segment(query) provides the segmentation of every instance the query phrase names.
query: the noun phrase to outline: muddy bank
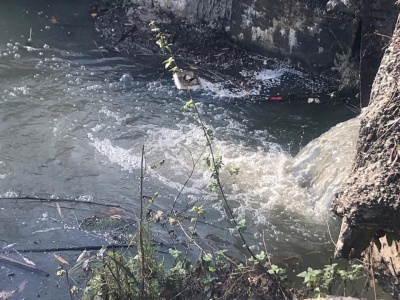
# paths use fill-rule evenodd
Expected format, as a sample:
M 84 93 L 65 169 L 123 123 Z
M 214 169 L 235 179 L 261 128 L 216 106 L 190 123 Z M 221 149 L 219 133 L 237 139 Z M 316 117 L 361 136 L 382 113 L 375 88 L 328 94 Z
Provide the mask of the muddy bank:
M 400 22 L 397 21 L 396 29 L 384 56 L 372 88 L 369 107 L 364 110 L 361 116 L 361 126 L 357 148 L 357 153 L 353 171 L 332 206 L 333 210 L 343 218 L 341 231 L 334 256 L 346 258 L 359 257 L 364 251 L 364 258 L 371 272 L 379 269 L 383 285 L 398 297 L 400 288 L 398 280 L 400 266 L 398 258 L 400 222 L 399 214 L 400 210 L 400 95 L 399 91 L 400 65 Z
M 367 106 L 372 83 L 388 41 L 388 37 L 392 34 L 398 10 L 394 1 L 381 0 L 377 1 L 364 0 L 340 1 L 317 1 L 281 2 L 253 0 L 237 1 L 227 0 L 223 1 L 159 0 L 134 0 L 122 6 L 115 7 L 106 5 L 114 1 L 100 0 L 99 4 L 100 16 L 97 23 L 99 30 L 105 38 L 111 42 L 110 48 L 134 54 L 146 54 L 159 53 L 147 26 L 150 21 L 154 20 L 160 28 L 168 32 L 176 54 L 187 61 L 225 68 L 250 68 L 259 65 L 260 61 L 269 68 L 273 68 L 278 58 L 298 67 L 324 75 L 330 92 L 339 90 L 340 97 L 351 98 L 356 105 Z

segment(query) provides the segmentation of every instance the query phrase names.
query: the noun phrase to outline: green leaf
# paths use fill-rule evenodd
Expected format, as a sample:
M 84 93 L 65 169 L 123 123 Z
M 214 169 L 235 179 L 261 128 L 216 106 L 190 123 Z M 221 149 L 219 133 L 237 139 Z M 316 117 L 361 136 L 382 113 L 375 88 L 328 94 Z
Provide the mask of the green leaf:
M 188 229 L 192 236 L 197 236 L 197 232 L 195 228 L 192 226 L 191 225 Z
M 238 230 L 242 230 L 246 228 L 246 224 L 244 223 L 246 223 L 245 219 L 243 219 L 237 222 L 237 228 Z
M 229 172 L 231 176 L 234 175 L 238 175 L 240 169 L 239 168 L 239 167 L 230 166 L 228 169 L 228 173 Z
M 181 256 L 182 252 L 178 250 L 170 248 L 169 251 L 170 255 L 174 258 L 177 259 Z
M 196 104 L 195 103 L 192 99 L 188 101 L 187 101 L 183 107 L 182 106 L 182 110 L 187 111 L 195 107 Z
M 298 274 L 297 273 L 297 277 L 303 277 L 303 278 L 307 276 L 307 271 L 304 271 L 302 272 Z
M 209 192 L 215 192 L 219 186 L 218 185 L 216 182 L 212 182 L 208 185 L 208 189 L 211 191 Z
M 169 57 L 168 59 L 163 62 L 163 65 L 164 63 L 166 69 L 169 69 L 174 62 L 175 62 L 173 58 L 174 57 Z
M 212 254 L 208 253 L 207 253 L 202 257 L 203 259 L 203 261 L 207 262 L 211 262 L 213 258 Z
M 261 253 L 255 255 L 256 259 L 260 262 L 264 260 L 266 257 L 266 255 L 264 251 L 259 252 Z
M 160 193 L 156 192 L 150 201 L 152 203 L 153 203 L 158 199 L 159 195 L 159 194 Z

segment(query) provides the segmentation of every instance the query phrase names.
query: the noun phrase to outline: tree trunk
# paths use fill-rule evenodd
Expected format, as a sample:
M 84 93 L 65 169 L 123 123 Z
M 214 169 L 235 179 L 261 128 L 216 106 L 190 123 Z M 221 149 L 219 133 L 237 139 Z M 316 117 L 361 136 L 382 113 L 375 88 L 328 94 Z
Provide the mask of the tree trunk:
M 335 251 L 335 257 L 350 258 L 358 257 L 373 242 L 366 258 L 375 268 L 377 263 L 382 266 L 384 262 L 389 262 L 388 267 L 393 270 L 392 275 L 397 277 L 400 265 L 394 265 L 400 262 L 396 249 L 400 249 L 397 235 L 392 232 L 400 232 L 400 20 L 398 19 L 394 33 L 389 45 L 386 50 L 372 88 L 369 107 L 364 110 L 361 116 L 361 125 L 355 163 L 352 173 L 333 203 L 332 208 L 337 214 L 343 217 L 342 226 Z M 393 252 L 397 253 L 394 259 L 383 256 Z M 398 283 L 396 277 L 391 277 L 396 281 L 391 282 L 392 287 Z

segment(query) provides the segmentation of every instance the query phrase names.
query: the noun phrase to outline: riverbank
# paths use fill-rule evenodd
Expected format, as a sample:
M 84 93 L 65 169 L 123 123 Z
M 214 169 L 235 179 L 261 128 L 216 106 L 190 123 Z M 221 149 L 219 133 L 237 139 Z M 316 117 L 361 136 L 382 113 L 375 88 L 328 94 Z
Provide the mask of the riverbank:
M 377 277 L 383 286 L 399 299 L 400 294 L 400 287 L 399 278 L 400 262 L 398 258 L 398 249 L 400 249 L 400 238 L 398 234 L 400 230 L 400 122 L 400 96 L 399 91 L 400 69 L 400 20 L 398 20 L 395 31 L 386 50 L 372 88 L 370 104 L 361 114 L 361 125 L 356 158 L 353 171 L 333 204 L 332 209 L 343 218 L 341 230 L 335 252 L 335 257 L 352 258 L 362 256 L 369 271 Z
M 230 82 L 230 88 L 244 95 L 251 101 L 267 101 L 277 99 L 285 101 L 306 101 L 310 98 L 316 98 L 321 102 L 350 101 L 351 94 L 343 94 L 337 93 L 341 82 L 330 75 L 324 76 L 309 69 L 305 69 L 299 64 L 291 64 L 289 60 L 276 53 L 261 54 L 244 48 L 241 44 L 233 40 L 220 28 L 213 28 L 208 24 L 200 22 L 192 22 L 152 8 L 144 5 L 136 5 L 132 4 L 110 8 L 103 8 L 100 0 L 98 7 L 99 13 L 96 17 L 96 26 L 105 43 L 104 51 L 123 53 L 135 56 L 150 55 L 159 60 L 159 64 L 168 57 L 158 47 L 155 40 L 155 35 L 150 29 L 149 23 L 153 21 L 166 34 L 173 50 L 175 58 L 183 68 L 193 70 L 202 78 L 213 83 Z M 279 87 L 272 89 L 268 86 L 264 86 L 258 75 L 262 70 L 268 70 L 273 77 L 274 71 L 286 70 L 294 76 L 297 82 L 290 86 Z

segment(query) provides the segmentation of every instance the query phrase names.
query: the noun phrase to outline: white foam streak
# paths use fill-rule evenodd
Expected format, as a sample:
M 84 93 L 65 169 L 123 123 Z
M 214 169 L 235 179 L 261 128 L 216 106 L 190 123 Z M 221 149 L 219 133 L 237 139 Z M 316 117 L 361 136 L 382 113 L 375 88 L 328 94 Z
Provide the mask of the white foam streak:
M 120 165 L 122 169 L 131 173 L 136 169 L 140 167 L 140 157 L 133 154 L 131 149 L 124 149 L 120 147 L 116 146 L 108 139 L 101 140 L 97 138 L 95 138 L 92 134 L 88 134 L 90 141 L 91 139 L 91 144 L 95 147 L 97 151 L 108 158 L 110 162 Z
M 343 181 L 349 174 L 352 166 L 352 162 L 355 156 L 356 144 L 358 134 L 359 120 L 356 118 L 339 124 L 318 138 L 309 143 L 293 160 L 289 161 L 285 167 L 287 173 L 292 175 L 294 181 L 308 192 L 309 196 L 309 205 L 313 205 L 317 214 L 323 214 L 329 206 Z
M 275 70 L 265 69 L 257 73 L 256 74 L 255 79 L 263 81 L 268 80 L 275 79 L 281 77 L 285 72 L 286 71 L 282 69 L 278 70 Z
M 246 140 L 228 138 L 224 140 L 228 135 L 222 131 L 220 137 L 217 130 L 213 145 L 215 155 L 222 155 L 223 166 L 221 178 L 229 200 L 233 202 L 238 216 L 252 215 L 255 224 L 267 224 L 270 214 L 282 211 L 314 217 L 319 214 L 323 216 L 341 182 L 349 167 L 347 149 L 353 149 L 355 141 L 353 121 L 350 125 L 339 125 L 320 138 L 312 142 L 294 159 L 277 144 L 268 142 L 268 132 L 249 135 Z M 202 158 L 208 152 L 201 128 L 193 123 L 185 124 L 181 123 L 172 128 L 156 127 L 152 124 L 139 126 L 136 131 L 144 133 L 143 142 L 146 146 L 147 173 L 150 181 L 157 179 L 160 184 L 174 190 L 170 193 L 175 194 L 183 188 L 184 181 L 188 180 L 183 192 L 186 196 L 203 197 L 210 194 L 207 187 L 210 182 L 210 171 Z M 89 134 L 89 139 L 98 152 L 108 158 L 109 162 L 120 166 L 123 171 L 133 172 L 140 169 L 140 149 L 125 149 L 108 139 L 100 139 L 94 136 L 98 130 L 94 130 Z M 229 176 L 228 168 L 232 166 L 241 169 L 235 181 Z M 347 131 L 353 132 L 349 137 Z M 345 140 L 344 135 L 350 138 Z

